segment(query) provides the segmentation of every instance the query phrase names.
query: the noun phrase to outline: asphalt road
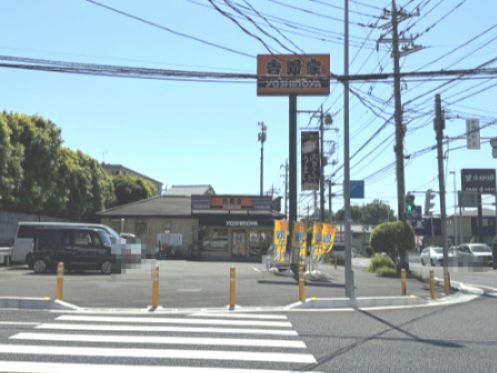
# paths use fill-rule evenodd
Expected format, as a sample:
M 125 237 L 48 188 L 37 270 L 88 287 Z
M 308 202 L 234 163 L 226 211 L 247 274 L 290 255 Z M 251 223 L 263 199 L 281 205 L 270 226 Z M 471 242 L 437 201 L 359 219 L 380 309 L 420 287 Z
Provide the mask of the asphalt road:
M 332 312 L 297 312 L 253 314 L 238 319 L 226 314 L 141 315 L 57 313 L 42 311 L 0 311 L 0 371 L 19 372 L 28 370 L 36 372 L 139 371 L 143 373 L 160 371 L 203 372 L 221 372 L 225 369 L 239 369 L 237 373 L 270 370 L 328 372 L 495 372 L 497 365 L 497 298 L 489 295 L 472 302 L 453 306 L 403 310 Z M 208 368 L 212 370 L 192 370 L 192 368 Z

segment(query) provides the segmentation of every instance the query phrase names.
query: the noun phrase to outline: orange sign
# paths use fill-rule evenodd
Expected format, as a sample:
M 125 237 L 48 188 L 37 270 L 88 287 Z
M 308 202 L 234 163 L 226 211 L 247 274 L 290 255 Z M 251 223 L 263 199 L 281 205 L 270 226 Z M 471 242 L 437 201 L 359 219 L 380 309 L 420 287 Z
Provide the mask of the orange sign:
M 326 54 L 311 54 L 307 55 L 257 55 L 257 95 L 287 95 L 291 94 L 304 95 L 329 95 L 330 91 L 330 56 Z

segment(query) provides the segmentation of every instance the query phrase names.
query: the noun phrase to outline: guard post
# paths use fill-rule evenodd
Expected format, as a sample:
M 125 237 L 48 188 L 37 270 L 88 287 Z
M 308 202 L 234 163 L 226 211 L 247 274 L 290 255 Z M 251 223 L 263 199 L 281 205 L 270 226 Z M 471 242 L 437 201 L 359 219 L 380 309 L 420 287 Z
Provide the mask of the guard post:
M 430 270 L 429 275 L 429 279 L 430 295 L 432 300 L 436 299 L 436 292 L 434 276 L 434 270 Z
M 401 294 L 402 296 L 406 296 L 407 294 L 407 273 L 405 269 L 401 269 Z
M 57 270 L 56 289 L 56 300 L 62 300 L 63 296 L 63 284 L 64 268 L 64 264 L 63 262 L 59 262 L 57 266 Z
M 299 267 L 299 274 L 298 278 L 299 290 L 299 301 L 304 302 L 305 298 L 305 285 L 304 270 L 304 266 L 302 263 Z
M 236 299 L 236 268 L 233 266 L 230 267 L 229 289 L 229 310 L 233 310 L 235 309 Z
M 157 308 L 159 305 L 159 266 L 157 265 L 152 271 L 152 308 Z

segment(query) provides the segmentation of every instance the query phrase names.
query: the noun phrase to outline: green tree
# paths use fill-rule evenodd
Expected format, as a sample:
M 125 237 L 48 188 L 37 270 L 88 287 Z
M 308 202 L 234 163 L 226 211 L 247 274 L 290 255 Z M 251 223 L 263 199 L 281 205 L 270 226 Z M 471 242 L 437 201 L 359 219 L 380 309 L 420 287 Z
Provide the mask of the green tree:
M 408 260 L 407 251 L 415 248 L 415 237 L 413 229 L 408 223 L 400 221 L 383 223 L 375 227 L 370 238 L 370 247 L 377 253 L 385 252 L 389 256 L 397 263 L 400 261 L 400 267 L 408 269 Z
M 114 205 L 120 205 L 152 197 L 156 194 L 156 189 L 153 183 L 141 177 L 125 175 L 120 175 L 112 177 L 115 193 L 115 197 Z
M 377 225 L 381 223 L 395 220 L 395 216 L 394 211 L 390 209 L 390 206 L 380 200 L 376 199 L 372 202 L 367 204 L 361 207 L 361 217 L 360 221 L 362 224 Z

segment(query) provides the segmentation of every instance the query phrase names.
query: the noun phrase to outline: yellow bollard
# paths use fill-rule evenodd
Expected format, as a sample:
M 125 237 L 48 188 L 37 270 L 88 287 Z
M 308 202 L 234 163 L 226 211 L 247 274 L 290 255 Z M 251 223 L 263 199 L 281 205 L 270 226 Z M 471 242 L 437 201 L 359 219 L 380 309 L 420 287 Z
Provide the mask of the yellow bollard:
M 236 299 L 236 268 L 232 266 L 233 267 L 230 267 L 229 290 L 229 310 L 233 310 L 235 309 Z
M 434 270 L 430 270 L 429 274 L 429 278 L 430 294 L 432 300 L 436 299 L 436 290 L 434 278 Z
M 305 286 L 304 269 L 304 265 L 300 265 L 299 268 L 298 285 L 299 283 L 299 301 L 303 302 L 305 299 Z
M 446 296 L 450 295 L 450 275 L 448 271 L 447 267 L 444 267 L 444 291 Z
M 156 309 L 159 305 L 159 266 L 156 266 L 154 270 L 152 272 L 152 307 Z
M 406 296 L 407 294 L 407 276 L 406 271 L 405 269 L 401 269 L 401 294 L 402 296 Z
M 56 290 L 56 300 L 62 300 L 63 296 L 63 284 L 64 268 L 64 264 L 63 262 L 59 262 L 57 266 L 57 271 Z

